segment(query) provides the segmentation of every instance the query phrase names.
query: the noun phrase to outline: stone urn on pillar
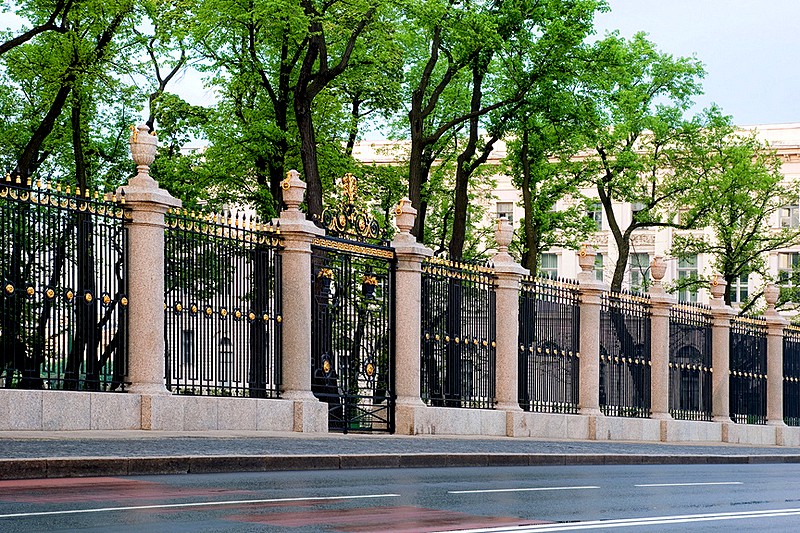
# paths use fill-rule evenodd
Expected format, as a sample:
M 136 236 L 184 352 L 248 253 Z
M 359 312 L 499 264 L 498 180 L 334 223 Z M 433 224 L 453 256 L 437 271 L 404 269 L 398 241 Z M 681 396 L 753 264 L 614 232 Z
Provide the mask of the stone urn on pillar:
M 282 195 L 286 208 L 281 214 L 281 218 L 285 220 L 304 220 L 305 216 L 300 210 L 300 206 L 304 199 L 307 185 L 304 181 L 300 179 L 300 173 L 296 170 L 292 169 L 287 172 L 285 178 L 281 183 Z
M 513 259 L 508 252 L 508 249 L 513 237 L 513 228 L 506 218 L 502 217 L 497 219 L 497 223 L 495 231 L 495 239 L 498 248 L 497 253 L 493 259 L 495 264 L 513 262 Z
M 148 125 L 140 125 L 138 126 L 131 126 L 131 135 L 129 139 L 129 143 L 132 157 L 137 166 L 137 175 L 130 180 L 133 185 L 137 184 L 135 182 L 151 187 L 157 187 L 157 185 L 149 174 L 150 165 L 154 162 L 157 150 L 157 139 L 155 135 L 150 133 Z
M 417 211 L 411 204 L 411 200 L 404 196 L 399 202 L 395 209 L 395 224 L 399 231 L 404 234 L 409 233 L 414 226 Z
M 578 253 L 578 263 L 582 271 L 578 274 L 579 280 L 586 282 L 587 281 L 594 281 L 594 273 L 593 273 L 595 262 L 596 252 L 590 244 L 584 243 Z
M 711 294 L 712 298 L 712 304 L 719 305 L 724 305 L 723 299 L 727 283 L 724 279 L 720 274 L 714 274 L 711 282 L 710 289 Z
M 650 270 L 652 279 L 654 284 L 660 285 L 666 272 L 666 268 L 667 266 L 663 256 L 655 255 L 651 261 L 650 266 Z
M 403 197 L 395 208 L 395 225 L 398 229 L 398 233 L 394 239 L 399 243 L 409 244 L 417 242 L 415 237 L 410 233 L 414 225 L 417 213 L 417 211 L 412 205 L 410 199 Z
M 763 292 L 767 307 L 765 314 L 772 316 L 777 315 L 777 310 L 776 312 L 775 306 L 778 300 L 780 294 L 780 290 L 778 286 L 773 283 L 768 283 L 765 287 Z

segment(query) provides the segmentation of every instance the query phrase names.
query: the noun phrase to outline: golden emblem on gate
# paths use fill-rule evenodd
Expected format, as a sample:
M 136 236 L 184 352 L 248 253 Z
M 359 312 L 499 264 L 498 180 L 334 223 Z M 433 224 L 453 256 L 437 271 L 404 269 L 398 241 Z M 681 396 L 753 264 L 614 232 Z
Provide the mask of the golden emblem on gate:
M 327 374 L 328 373 L 331 371 L 331 365 L 329 361 L 329 360 L 326 359 L 323 363 L 322 367 L 324 372 Z
M 373 363 L 368 363 L 366 366 L 366 372 L 367 376 L 371 377 L 373 376 L 375 372 L 375 368 Z

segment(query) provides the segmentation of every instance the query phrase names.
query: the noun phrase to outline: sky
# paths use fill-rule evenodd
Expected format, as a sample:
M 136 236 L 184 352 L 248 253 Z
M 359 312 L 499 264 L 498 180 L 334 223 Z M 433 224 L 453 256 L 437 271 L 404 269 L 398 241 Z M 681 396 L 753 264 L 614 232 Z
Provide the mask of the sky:
M 629 37 L 638 31 L 645 31 L 660 50 L 676 56 L 695 56 L 705 65 L 706 73 L 703 81 L 704 95 L 695 98 L 694 113 L 715 103 L 740 126 L 763 124 L 800 122 L 800 62 L 796 59 L 800 48 L 800 0 L 607 0 L 613 11 L 596 16 L 596 26 L 600 35 L 616 28 L 623 37 Z

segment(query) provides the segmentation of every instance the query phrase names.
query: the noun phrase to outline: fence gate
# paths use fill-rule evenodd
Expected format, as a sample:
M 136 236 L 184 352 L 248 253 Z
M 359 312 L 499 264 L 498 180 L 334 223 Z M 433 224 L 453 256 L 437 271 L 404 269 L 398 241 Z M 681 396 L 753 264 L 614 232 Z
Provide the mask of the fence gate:
M 343 179 L 344 199 L 335 209 L 328 208 L 323 213 L 322 219 L 327 235 L 312 242 L 312 362 L 312 390 L 319 399 L 329 405 L 329 427 L 331 431 L 394 432 L 394 285 L 395 257 L 393 249 L 388 247 L 378 223 L 367 211 L 356 206 L 356 179 L 348 174 Z

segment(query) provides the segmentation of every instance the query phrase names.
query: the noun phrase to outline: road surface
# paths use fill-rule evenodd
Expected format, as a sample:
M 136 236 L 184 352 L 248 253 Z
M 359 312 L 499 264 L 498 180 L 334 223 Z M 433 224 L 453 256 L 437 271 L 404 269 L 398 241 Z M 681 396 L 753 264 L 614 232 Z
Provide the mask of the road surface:
M 582 531 L 800 531 L 800 464 L 750 465 L 602 466 L 357 470 L 89 478 L 0 481 L 0 531 L 7 533 L 47 531 L 182 532 L 212 532 L 227 531 L 355 532 L 510 531 L 519 532 Z

